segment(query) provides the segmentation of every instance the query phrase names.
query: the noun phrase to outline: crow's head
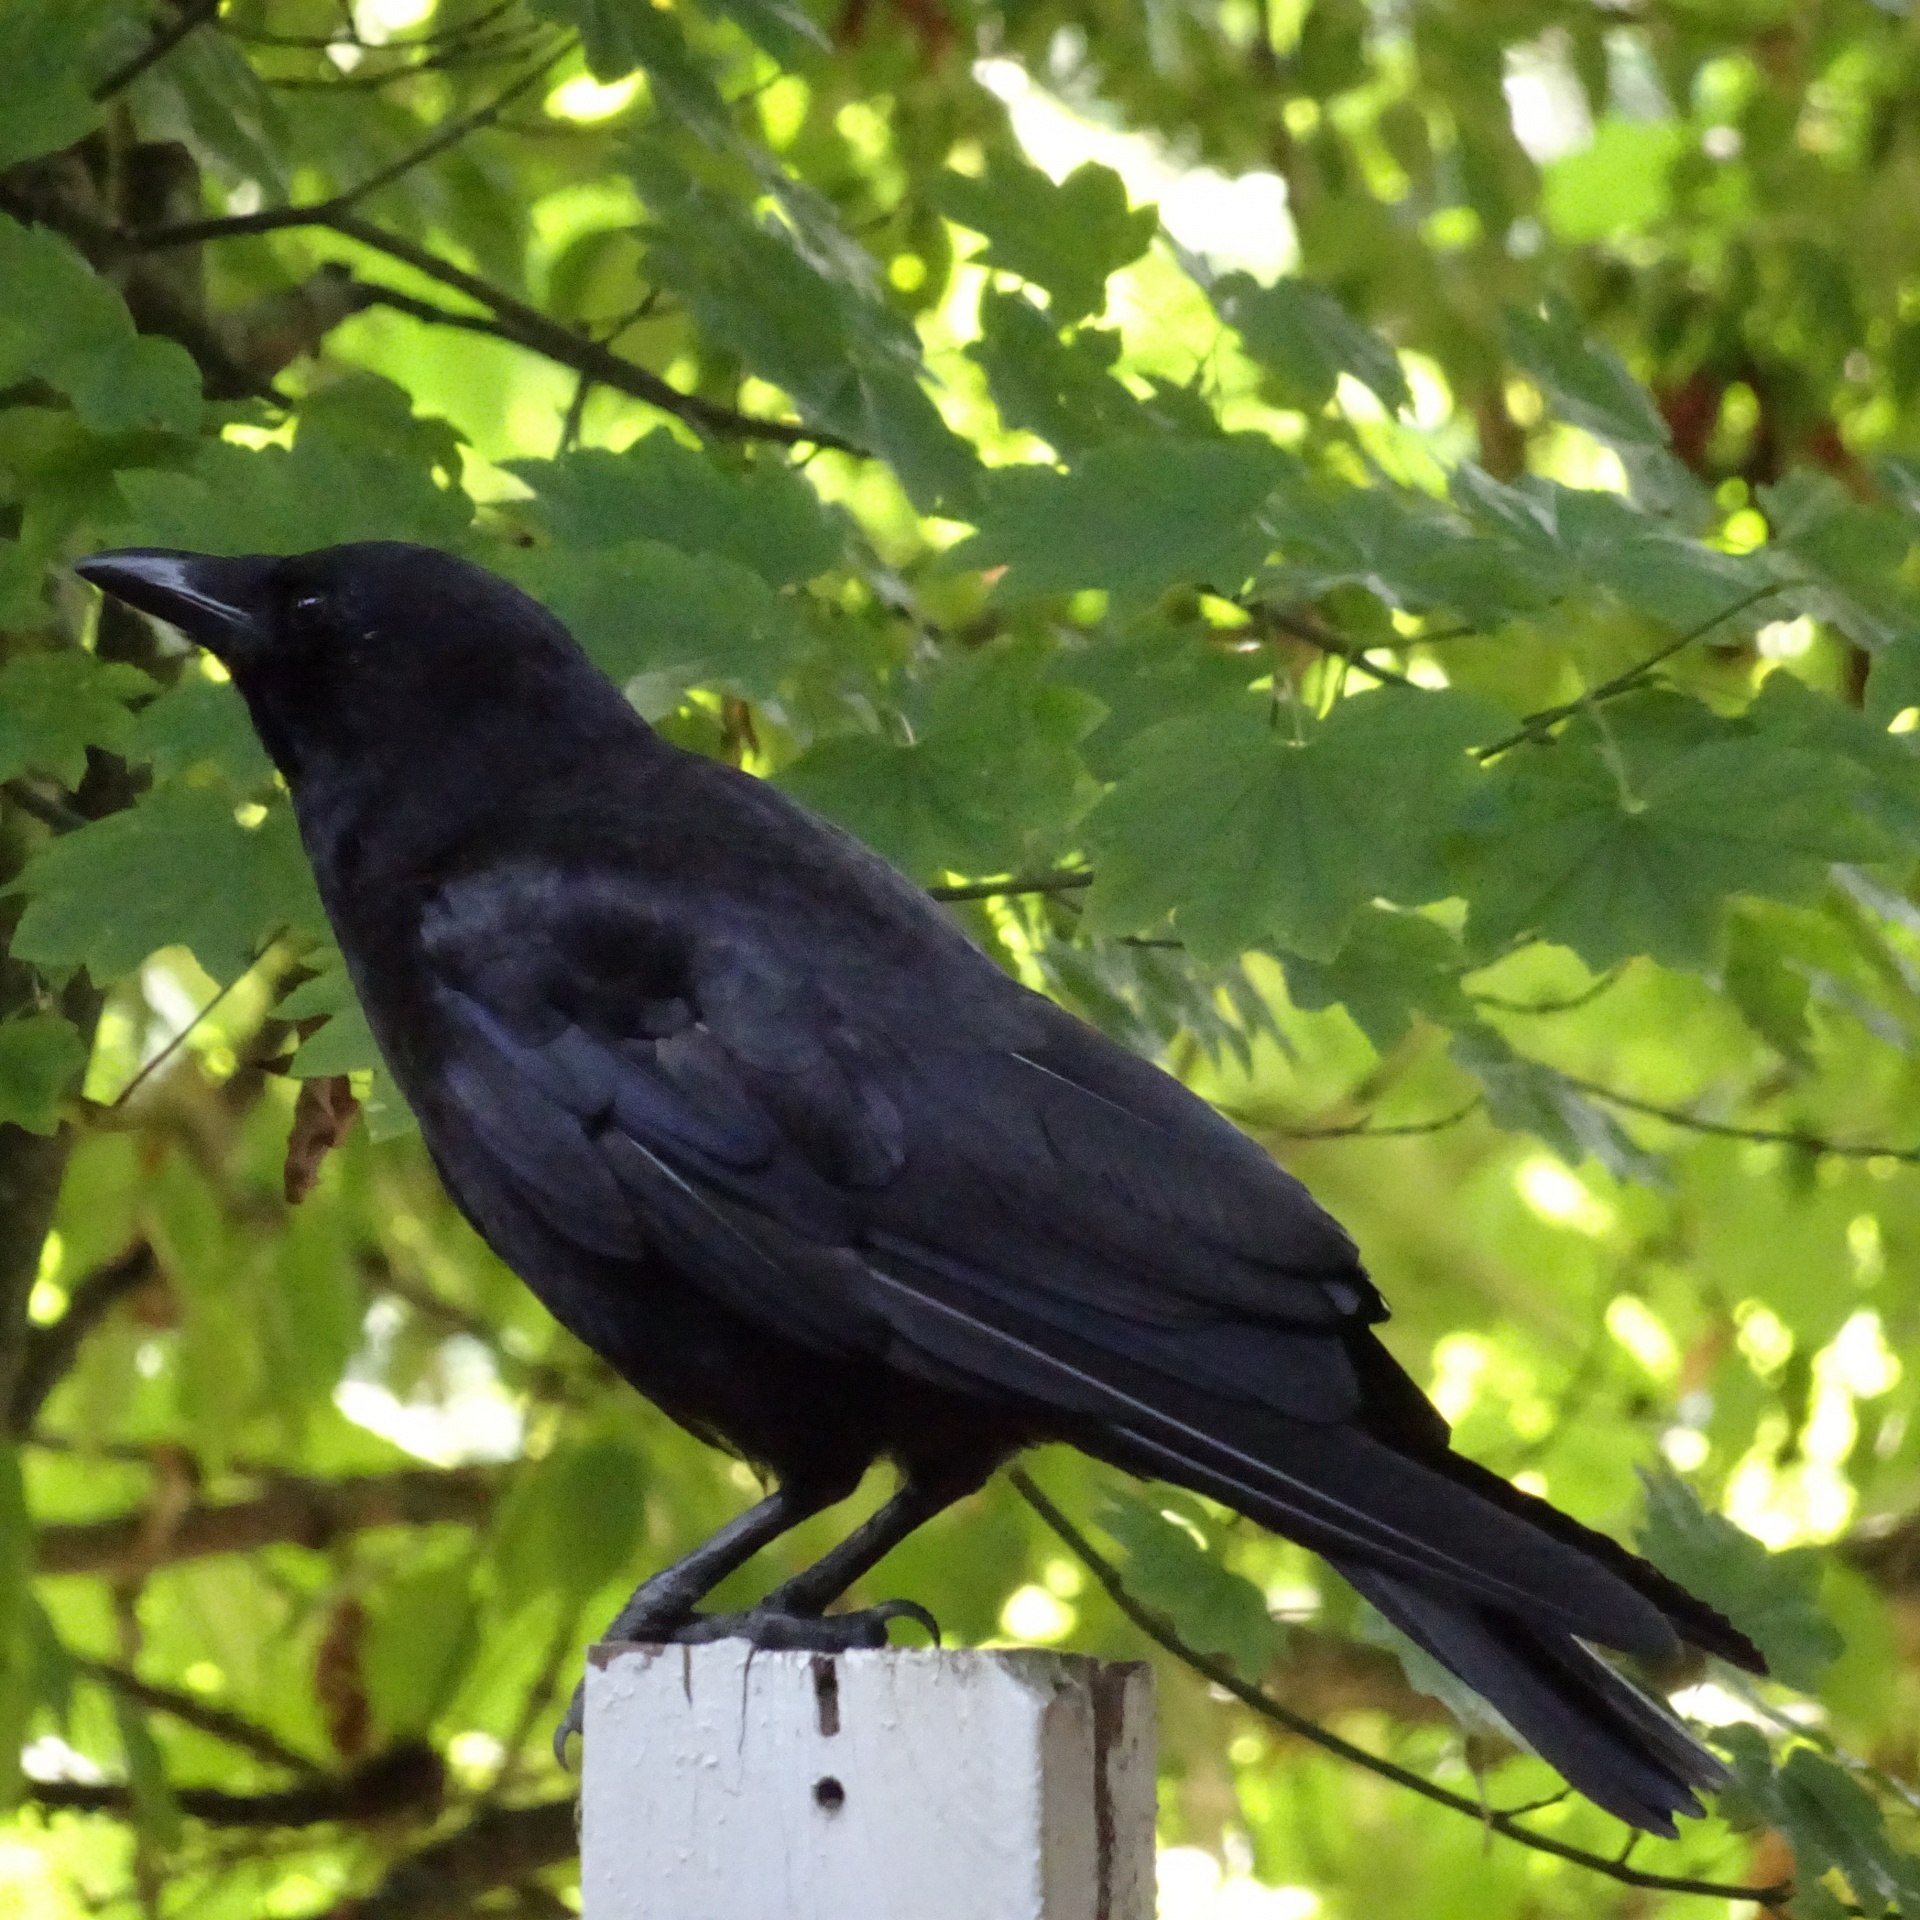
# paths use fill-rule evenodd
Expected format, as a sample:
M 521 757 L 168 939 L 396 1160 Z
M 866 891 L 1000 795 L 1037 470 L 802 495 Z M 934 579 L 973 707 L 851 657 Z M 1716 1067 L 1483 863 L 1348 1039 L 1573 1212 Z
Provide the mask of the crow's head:
M 395 542 L 367 542 L 289 556 L 226 557 L 164 549 L 123 549 L 90 556 L 75 571 L 113 597 L 176 628 L 223 662 L 243 695 L 267 750 L 290 780 L 318 761 L 352 762 L 380 756 L 402 741 L 427 749 L 436 739 L 494 732 L 505 723 L 534 724 L 542 712 L 573 704 L 595 682 L 598 697 L 611 690 L 589 668 L 565 629 L 519 589 L 476 566 L 436 550 Z

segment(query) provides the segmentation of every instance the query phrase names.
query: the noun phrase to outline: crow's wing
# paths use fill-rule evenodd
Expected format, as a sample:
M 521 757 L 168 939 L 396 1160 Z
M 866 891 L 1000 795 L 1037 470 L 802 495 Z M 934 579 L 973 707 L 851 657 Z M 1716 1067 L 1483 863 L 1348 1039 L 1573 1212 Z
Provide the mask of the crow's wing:
M 931 910 L 856 943 L 845 923 L 806 901 L 680 896 L 612 869 L 506 862 L 448 883 L 429 905 L 422 928 L 445 1059 L 441 1090 L 554 1233 L 598 1254 L 638 1255 L 651 1246 L 749 1321 L 823 1352 L 859 1354 L 985 1399 L 1016 1402 L 1093 1449 L 1213 1493 L 1307 1544 L 1549 1617 L 1609 1644 L 1658 1653 L 1674 1643 L 1662 1609 L 1594 1564 L 1583 1528 L 1557 1539 L 1502 1485 L 1493 1496 L 1401 1448 L 1439 1457 L 1445 1432 L 1366 1331 L 1384 1312 L 1345 1235 L 1292 1179 L 1195 1096 L 1004 977 Z

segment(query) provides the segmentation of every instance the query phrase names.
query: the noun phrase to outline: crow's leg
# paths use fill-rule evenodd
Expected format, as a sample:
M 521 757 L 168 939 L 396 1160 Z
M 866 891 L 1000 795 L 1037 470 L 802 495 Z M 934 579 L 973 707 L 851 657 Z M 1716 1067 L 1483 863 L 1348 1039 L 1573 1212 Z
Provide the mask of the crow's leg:
M 925 1608 L 909 1600 L 891 1600 L 860 1611 L 826 1615 L 823 1609 L 916 1529 L 971 1488 L 971 1484 L 937 1484 L 909 1478 L 886 1503 L 822 1558 L 776 1589 L 759 1605 L 741 1613 L 697 1617 L 671 1635 L 679 1643 L 741 1636 L 764 1648 L 834 1651 L 887 1645 L 887 1624 L 895 1618 L 912 1618 L 939 1641 L 939 1624 Z
M 784 1485 L 736 1517 L 676 1563 L 640 1583 L 600 1637 L 607 1641 L 659 1640 L 689 1619 L 697 1603 L 720 1581 L 746 1563 L 760 1549 L 839 1498 L 838 1491 L 826 1497 L 804 1496 Z
M 680 1560 L 640 1584 L 601 1636 L 606 1642 L 671 1640 L 692 1619 L 695 1606 L 712 1588 L 769 1543 L 815 1513 L 837 1502 L 850 1489 L 840 1486 L 818 1488 L 781 1486 L 753 1507 L 740 1514 Z M 554 1735 L 554 1750 L 564 1766 L 568 1739 L 583 1728 L 584 1684 L 582 1680 Z

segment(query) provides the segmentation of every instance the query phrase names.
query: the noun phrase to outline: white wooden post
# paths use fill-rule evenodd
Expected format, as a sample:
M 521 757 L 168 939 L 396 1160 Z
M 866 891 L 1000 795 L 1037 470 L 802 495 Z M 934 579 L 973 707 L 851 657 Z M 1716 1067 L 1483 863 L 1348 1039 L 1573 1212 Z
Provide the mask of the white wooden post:
M 1152 1920 L 1154 1909 L 1154 1737 L 1151 1669 L 1041 1651 L 856 1651 L 832 1655 L 755 1651 L 739 1640 L 685 1648 L 603 1644 L 589 1653 L 584 1744 L 582 1885 L 586 1920 Z

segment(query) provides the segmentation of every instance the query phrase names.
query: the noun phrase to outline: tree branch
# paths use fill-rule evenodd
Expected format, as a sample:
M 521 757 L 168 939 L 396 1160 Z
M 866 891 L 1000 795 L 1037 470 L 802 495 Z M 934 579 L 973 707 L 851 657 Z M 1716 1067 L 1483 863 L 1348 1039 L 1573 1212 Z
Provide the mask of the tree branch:
M 30 1329 L 8 1412 L 8 1430 L 17 1436 L 31 1430 L 49 1394 L 72 1367 L 86 1338 L 121 1301 L 147 1284 L 157 1269 L 151 1246 L 143 1239 L 84 1277 L 72 1290 L 66 1313 L 50 1326 Z
M 464 1827 L 400 1860 L 369 1894 L 341 1902 L 312 1920 L 471 1920 L 478 1900 L 498 1888 L 513 1886 L 574 1858 L 579 1848 L 576 1800 L 572 1796 L 519 1807 L 488 1807 Z
M 80 1673 L 143 1707 L 166 1715 L 270 1765 L 281 1767 L 314 1781 L 326 1778 L 316 1762 L 282 1743 L 275 1735 L 243 1718 L 192 1695 L 147 1681 L 127 1670 L 102 1661 L 84 1660 L 77 1663 Z
M 800 423 L 763 420 L 681 392 L 664 379 L 420 245 L 359 218 L 357 205 L 495 120 L 513 100 L 536 84 L 572 46 L 571 39 L 477 108 L 449 123 L 395 162 L 322 202 L 182 223 L 118 236 L 120 246 L 143 254 L 294 229 L 324 228 L 410 267 L 488 308 L 491 318 L 459 316 L 388 289 L 366 289 L 371 297 L 425 321 L 489 332 L 573 369 L 586 379 L 644 401 L 716 437 L 812 445 L 863 456 L 865 451 L 841 436 Z
M 497 337 L 569 368 L 594 383 L 641 400 L 716 438 L 816 446 L 867 458 L 866 450 L 830 430 L 750 415 L 680 391 L 661 376 L 568 327 L 431 250 L 326 202 L 309 208 L 285 209 L 122 235 L 120 244 L 142 252 L 303 227 L 327 229 L 465 295 L 489 311 L 484 314 L 464 315 L 376 283 L 355 280 L 368 303 L 384 305 L 431 324 L 453 326 Z
M 349 1773 L 270 1792 L 246 1795 L 207 1787 L 174 1788 L 173 1797 L 183 1814 L 212 1825 L 255 1829 L 311 1826 L 340 1822 L 391 1820 L 397 1814 L 432 1815 L 444 1797 L 445 1771 L 437 1753 L 418 1743 L 392 1748 Z M 28 1779 L 23 1785 L 26 1799 L 48 1810 L 128 1816 L 133 1810 L 133 1790 L 123 1783 Z
M 140 50 L 96 85 L 91 96 L 95 104 L 103 105 L 112 100 L 170 54 L 174 48 L 201 27 L 215 21 L 223 0 L 187 0 L 171 21 L 160 27 Z
M 416 243 L 378 227 L 351 213 L 329 214 L 312 222 L 410 267 L 490 309 L 506 338 L 613 390 L 638 398 L 716 437 L 819 446 L 865 457 L 865 450 L 839 435 L 801 423 L 761 419 L 679 391 L 664 379 Z
M 1360 1747 L 1285 1706 L 1243 1678 L 1229 1662 L 1194 1648 L 1171 1622 L 1129 1594 L 1117 1569 L 1039 1488 L 1023 1467 L 1009 1472 L 1010 1483 L 1044 1523 L 1078 1559 L 1124 1617 L 1154 1643 L 1262 1717 L 1309 1742 L 1430 1801 L 1467 1816 L 1493 1833 L 1631 1887 L 1778 1906 L 1791 1892 L 1786 1886 L 1760 1887 L 1648 1872 L 1524 1827 L 1514 1811 L 1488 1808 Z
M 100 1521 L 42 1526 L 37 1537 L 37 1570 L 43 1574 L 90 1574 L 123 1578 L 162 1565 L 221 1554 L 250 1552 L 277 1543 L 320 1549 L 348 1534 L 377 1527 L 478 1522 L 490 1512 L 505 1479 L 499 1470 L 469 1467 L 448 1470 L 414 1469 L 334 1480 L 284 1479 L 255 1498 L 229 1502 L 187 1504 L 157 1538 L 145 1508 Z

